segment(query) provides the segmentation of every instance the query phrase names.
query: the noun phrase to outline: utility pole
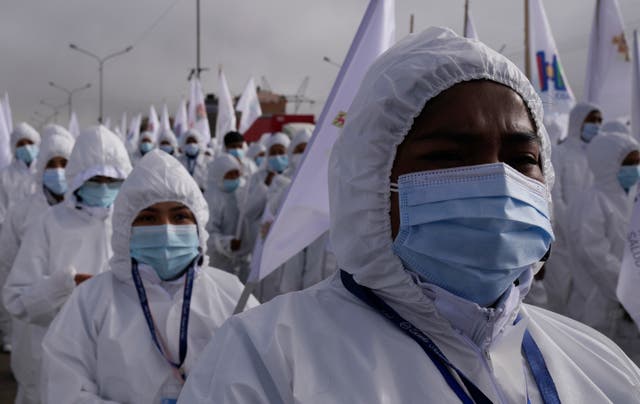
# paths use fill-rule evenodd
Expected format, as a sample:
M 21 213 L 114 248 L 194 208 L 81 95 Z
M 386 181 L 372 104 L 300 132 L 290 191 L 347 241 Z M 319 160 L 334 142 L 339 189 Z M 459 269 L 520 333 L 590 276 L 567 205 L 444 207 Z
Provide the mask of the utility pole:
M 410 17 L 409 32 L 410 34 L 414 33 L 414 14 L 411 14 Z
M 200 38 L 200 0 L 196 0 L 196 78 L 199 79 L 201 71 L 202 71 L 201 67 Z
M 530 52 L 529 23 L 529 0 L 524 0 L 524 8 L 525 22 L 524 27 L 525 31 L 524 33 L 525 43 L 525 73 L 527 77 L 531 81 L 531 67 Z
M 86 85 L 70 90 L 56 84 L 52 81 L 50 81 L 49 84 L 50 86 L 58 89 L 66 93 L 68 98 L 67 102 L 69 119 L 71 119 L 72 109 L 72 98 L 74 93 L 87 89 L 91 87 L 91 83 L 87 83 Z
M 465 0 L 464 13 L 463 33 L 463 35 L 466 39 L 468 36 L 467 37 L 468 32 L 468 22 L 469 18 L 468 14 L 469 8 L 469 0 Z

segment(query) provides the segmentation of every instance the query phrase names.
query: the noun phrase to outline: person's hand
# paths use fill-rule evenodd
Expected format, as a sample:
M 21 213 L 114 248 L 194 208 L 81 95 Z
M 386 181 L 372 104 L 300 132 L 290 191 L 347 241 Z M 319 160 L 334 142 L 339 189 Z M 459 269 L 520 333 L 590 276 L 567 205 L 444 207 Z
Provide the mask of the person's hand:
M 77 286 L 89 279 L 93 277 L 93 275 L 89 274 L 88 274 L 79 273 L 74 276 L 74 280 Z
M 264 182 L 266 184 L 264 185 L 270 186 L 274 176 L 275 176 L 275 173 L 274 173 L 270 171 L 269 170 Z
M 240 249 L 241 245 L 241 240 L 237 239 L 232 239 L 230 242 L 230 247 L 231 251 L 236 251 Z
M 260 229 L 260 233 L 263 239 L 266 238 L 272 224 L 271 220 L 262 224 Z

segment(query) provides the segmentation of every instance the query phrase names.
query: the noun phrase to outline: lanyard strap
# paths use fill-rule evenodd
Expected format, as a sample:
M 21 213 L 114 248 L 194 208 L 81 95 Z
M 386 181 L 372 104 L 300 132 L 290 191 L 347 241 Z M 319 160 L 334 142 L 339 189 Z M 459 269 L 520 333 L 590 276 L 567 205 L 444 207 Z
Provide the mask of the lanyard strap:
M 490 399 L 479 389 L 460 371 L 451 363 L 433 341 L 419 329 L 402 317 L 370 289 L 358 284 L 349 273 L 341 269 L 341 279 L 343 284 L 348 291 L 375 310 L 390 321 L 404 333 L 418 343 L 437 368 L 449 386 L 464 404 L 480 404 L 491 403 Z M 539 390 L 545 404 L 560 404 L 560 399 L 541 352 L 527 329 L 523 341 L 523 350 L 530 367 Z M 466 390 L 462 388 L 449 369 L 453 370 L 463 383 Z
M 186 357 L 188 345 L 187 340 L 188 326 L 190 310 L 190 304 L 192 295 L 194 275 L 195 273 L 194 266 L 197 261 L 198 257 L 190 263 L 186 273 L 180 324 L 179 341 L 179 362 L 173 362 L 165 352 L 160 335 L 158 335 L 153 317 L 151 312 L 143 283 L 139 273 L 138 265 L 137 261 L 132 259 L 132 274 L 133 280 L 144 316 L 153 341 L 162 356 L 179 374 L 183 381 L 185 380 L 184 372 L 181 369 Z

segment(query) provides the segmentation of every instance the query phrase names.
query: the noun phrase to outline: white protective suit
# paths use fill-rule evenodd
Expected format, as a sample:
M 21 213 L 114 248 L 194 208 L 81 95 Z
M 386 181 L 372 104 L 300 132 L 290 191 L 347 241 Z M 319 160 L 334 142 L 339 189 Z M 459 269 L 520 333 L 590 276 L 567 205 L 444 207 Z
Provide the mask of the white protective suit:
M 190 130 L 183 134 L 180 140 L 180 147 L 182 152 L 178 159 L 189 172 L 195 180 L 198 185 L 203 192 L 206 191 L 208 171 L 208 165 L 211 161 L 213 159 L 205 154 L 206 145 L 202 144 L 200 135 L 195 130 Z M 198 145 L 200 150 L 196 157 L 192 158 L 186 155 L 185 151 L 186 141 L 194 136 L 198 141 Z
M 35 192 L 12 206 L 0 231 L 0 287 L 4 284 L 14 261 L 26 230 L 31 223 L 38 222 L 49 206 L 58 203 L 44 187 L 42 179 L 47 162 L 55 157 L 63 157 L 68 159 L 74 143 L 74 137 L 61 127 L 58 131 L 44 136 L 40 147 L 39 158 L 36 162 L 36 172 L 35 176 L 37 184 Z M 11 337 L 10 318 L 3 305 L 0 309 L 8 321 L 2 321 L 1 328 L 5 344 L 10 344 Z
M 608 121 L 603 124 L 600 130 L 603 133 L 617 133 L 622 134 L 631 135 L 630 128 L 622 122 L 616 120 Z
M 266 156 L 266 148 L 259 141 L 251 144 L 249 146 L 246 153 L 246 157 L 250 158 L 255 164 L 255 160 L 258 155 L 263 152 L 264 152 Z M 256 162 L 256 166 L 257 168 L 257 164 Z
M 285 170 L 284 175 L 289 178 L 292 179 L 294 175 L 297 170 L 302 158 L 303 154 L 298 154 L 294 155 L 293 150 L 299 145 L 303 143 L 308 143 L 311 138 L 311 133 L 306 130 L 302 130 L 295 135 L 292 139 L 287 151 L 288 156 L 289 160 L 289 167 Z
M 161 151 L 152 151 L 141 160 L 124 184 L 114 205 L 113 232 L 112 240 L 113 256 L 109 263 L 109 270 L 76 289 L 51 326 L 43 342 L 42 386 L 44 403 L 118 403 L 159 404 L 168 387 L 180 385 L 171 368 L 153 343 L 131 275 L 130 240 L 131 224 L 141 210 L 158 202 L 175 201 L 182 203 L 192 211 L 196 219 L 200 236 L 200 248 L 204 258 L 197 267 L 191 299 L 185 370 L 187 375 L 215 330 L 231 315 L 243 288 L 237 277 L 207 266 L 206 249 L 208 208 L 198 186 L 176 160 Z M 140 271 L 150 308 L 161 338 L 167 344 L 172 358 L 179 358 L 179 334 L 185 277 L 169 282 L 162 282 L 151 267 L 140 265 Z M 250 299 L 250 307 L 256 304 L 255 299 Z
M 626 156 L 631 152 L 640 148 L 637 142 L 627 134 L 606 133 L 595 137 L 587 149 L 588 161 L 594 176 L 594 184 L 580 195 L 569 207 L 569 223 L 568 230 L 571 235 L 571 254 L 575 261 L 572 276 L 574 285 L 569 300 L 569 313 L 573 318 L 597 329 L 620 344 L 623 348 L 627 348 L 625 336 L 635 337 L 636 352 L 627 351 L 628 355 L 634 354 L 640 358 L 640 336 L 634 324 L 624 319 L 624 311 L 616 296 L 616 290 L 635 193 L 635 186 L 627 194 L 618 181 L 617 175 Z
M 137 146 L 130 155 L 130 159 L 131 163 L 135 166 L 140 159 L 144 156 L 140 150 L 140 146 L 143 141 L 147 139 L 151 140 L 155 150 L 158 146 L 159 142 L 157 142 L 153 133 L 148 131 L 146 131 L 140 134 L 139 139 Z
M 180 155 L 178 142 L 176 136 L 172 130 L 163 130 L 158 137 L 157 147 L 159 148 L 163 141 L 168 141 L 174 149 L 172 156 L 176 158 Z
M 66 168 L 66 176 L 69 189 L 63 202 L 50 208 L 41 218 L 27 229 L 3 291 L 3 301 L 8 311 L 14 318 L 12 368 L 19 385 L 19 403 L 30 403 L 39 402 L 38 386 L 42 339 L 50 323 L 75 288 L 74 275 L 78 273 L 96 274 L 103 271 L 111 254 L 111 214 L 108 208 L 86 208 L 77 201 L 74 192 L 91 177 L 102 175 L 123 180 L 131 170 L 129 158 L 123 144 L 117 136 L 101 125 L 83 131 L 77 139 Z
M 427 101 L 459 82 L 486 78 L 510 87 L 519 93 L 529 108 L 542 143 L 543 170 L 549 187 L 553 182 L 549 141 L 542 123 L 542 104 L 529 82 L 513 63 L 478 41 L 461 38 L 448 29 L 431 28 L 419 34 L 410 35 L 379 57 L 365 76 L 349 110 L 347 122 L 332 151 L 329 168 L 329 192 L 331 212 L 331 241 L 341 269 L 351 273 L 359 284 L 367 286 L 408 321 L 431 338 L 449 360 L 494 403 L 527 403 L 527 392 L 532 404 L 541 403 L 541 397 L 520 350 L 525 326 L 541 350 L 563 403 L 628 403 L 640 401 L 640 371 L 611 341 L 581 324 L 542 309 L 520 304 L 534 271 L 525 271 L 518 286 L 511 286 L 496 309 L 484 308 L 430 285 L 417 283 L 393 252 L 390 219 L 390 175 L 397 145 L 401 143 Z M 186 383 L 178 403 L 444 403 L 461 402 L 419 345 L 385 318 L 346 290 L 337 275 L 309 289 L 281 296 L 271 302 L 230 319 L 214 336 Z M 523 316 L 516 326 L 512 324 L 518 312 Z
M 35 191 L 36 181 L 34 175 L 36 171 L 36 159 L 29 167 L 24 163 L 15 157 L 16 147 L 16 143 L 22 139 L 30 139 L 35 145 L 39 145 L 41 139 L 39 134 L 33 127 L 26 123 L 22 122 L 15 127 L 10 136 L 11 148 L 13 159 L 9 165 L 0 171 L 0 225 L 5 221 L 7 213 L 14 203 L 24 198 Z
M 571 255 L 571 247 L 572 237 L 568 232 L 568 208 L 571 202 L 586 189 L 590 187 L 593 181 L 593 176 L 586 157 L 586 149 L 588 144 L 581 139 L 582 127 L 586 118 L 591 111 L 600 109 L 596 105 L 585 103 L 579 103 L 570 111 L 568 135 L 565 141 L 553 149 L 553 163 L 557 180 L 552 190 L 554 223 L 553 228 L 556 240 L 552 247 L 551 255 L 547 261 L 543 283 L 547 296 L 547 309 L 564 315 L 568 314 L 568 300 L 573 286 L 571 277 L 576 261 Z
M 210 164 L 209 183 L 205 196 L 210 212 L 209 221 L 206 228 L 209 234 L 208 249 L 211 265 L 215 267 L 237 275 L 242 281 L 246 281 L 248 274 L 250 257 L 252 250 L 252 244 L 255 237 L 250 231 L 246 217 L 242 220 L 240 232 L 241 248 L 236 251 L 232 251 L 230 246 L 231 240 L 236 238 L 236 234 L 242 214 L 239 207 L 246 205 L 248 199 L 246 181 L 241 178 L 241 184 L 237 190 L 231 193 L 223 191 L 223 178 L 226 173 L 233 170 L 241 171 L 242 167 L 235 157 L 228 154 L 223 153 Z

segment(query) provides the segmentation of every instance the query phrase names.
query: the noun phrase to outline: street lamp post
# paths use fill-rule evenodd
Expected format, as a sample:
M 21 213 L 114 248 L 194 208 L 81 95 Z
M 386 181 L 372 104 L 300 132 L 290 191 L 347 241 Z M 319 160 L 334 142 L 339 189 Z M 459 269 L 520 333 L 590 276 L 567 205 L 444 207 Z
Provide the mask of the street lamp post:
M 53 113 L 52 114 L 47 120 L 53 118 L 53 122 L 57 124 L 57 119 L 59 114 L 60 108 L 66 106 L 66 102 L 65 104 L 57 105 L 51 103 L 43 99 L 44 100 L 40 100 L 40 104 L 48 107 L 52 109 Z
M 68 111 L 69 119 L 71 119 L 72 107 L 72 98 L 74 93 L 87 89 L 91 87 L 91 83 L 87 83 L 86 85 L 70 90 L 67 89 L 58 85 L 51 81 L 49 83 L 50 86 L 58 89 L 66 93 L 68 97 L 67 106 L 68 104 Z
M 99 116 L 98 120 L 101 124 L 103 121 L 103 69 L 104 63 L 108 60 L 120 55 L 124 54 L 132 50 L 134 46 L 129 46 L 122 50 L 113 53 L 101 58 L 91 52 L 79 47 L 74 44 L 69 44 L 70 48 L 93 58 L 98 62 L 99 66 Z
M 322 60 L 332 65 L 338 67 L 336 68 L 341 68 L 341 64 L 338 63 L 334 61 L 327 56 L 324 56 Z

